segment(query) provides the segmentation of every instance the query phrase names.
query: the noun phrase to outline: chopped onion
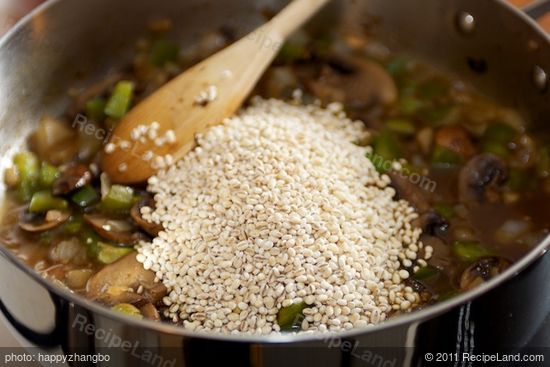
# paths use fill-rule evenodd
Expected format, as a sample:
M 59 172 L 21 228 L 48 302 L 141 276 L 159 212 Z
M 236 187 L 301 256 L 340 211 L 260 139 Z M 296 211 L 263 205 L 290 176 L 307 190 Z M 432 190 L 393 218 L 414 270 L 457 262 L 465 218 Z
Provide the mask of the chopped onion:
M 496 231 L 495 236 L 498 242 L 505 244 L 509 244 L 524 234 L 528 232 L 531 228 L 531 223 L 525 220 L 511 219 L 508 220 Z

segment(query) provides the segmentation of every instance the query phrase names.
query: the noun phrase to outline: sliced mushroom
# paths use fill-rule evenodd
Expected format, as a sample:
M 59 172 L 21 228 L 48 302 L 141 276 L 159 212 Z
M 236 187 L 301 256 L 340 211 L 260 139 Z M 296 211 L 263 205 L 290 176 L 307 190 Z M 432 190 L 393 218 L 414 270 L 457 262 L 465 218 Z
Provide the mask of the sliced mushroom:
M 405 284 L 413 289 L 413 291 L 417 292 L 419 294 L 421 301 L 423 304 L 427 303 L 431 301 L 433 297 L 432 293 L 419 281 L 413 278 L 410 278 L 405 281 Z
M 497 202 L 500 197 L 499 189 L 508 180 L 508 171 L 505 162 L 496 156 L 491 154 L 484 153 L 472 158 L 462 169 L 459 176 L 459 195 L 462 202 L 466 204 L 489 202 Z
M 481 259 L 480 259 L 467 268 L 463 273 L 460 279 L 460 288 L 463 290 L 470 290 L 500 274 L 510 266 L 510 262 L 508 260 L 498 257 L 486 257 Z
M 134 220 L 141 228 L 152 236 L 157 237 L 158 233 L 163 230 L 162 225 L 155 223 L 151 223 L 142 218 L 142 208 L 146 207 L 154 209 L 155 205 L 154 200 L 150 197 L 145 197 L 133 206 L 130 212 L 131 216 Z
M 67 167 L 61 174 L 59 178 L 54 182 L 53 189 L 53 195 L 65 195 L 70 193 L 92 182 L 93 176 L 88 166 L 83 164 L 72 164 Z
M 67 211 L 54 210 L 50 210 L 44 215 L 40 214 L 36 214 L 25 211 L 21 214 L 20 219 L 18 222 L 20 228 L 26 232 L 35 233 L 47 231 L 57 227 L 67 221 L 70 217 L 70 213 Z
M 140 307 L 140 311 L 143 316 L 148 319 L 156 321 L 160 321 L 160 316 L 159 312 L 156 307 L 152 304 L 150 303 L 146 303 L 146 304 Z
M 447 126 L 439 129 L 435 135 L 435 141 L 437 145 L 455 153 L 465 159 L 469 159 L 476 154 L 476 150 L 472 142 L 470 137 L 465 129 L 459 126 Z
M 136 257 L 136 253 L 131 253 L 112 264 L 106 266 L 89 280 L 86 288 L 88 297 L 95 300 L 111 306 L 122 303 L 129 303 L 133 304 L 144 303 L 150 303 L 155 304 L 161 300 L 167 293 L 166 287 L 161 283 L 155 281 L 155 273 L 144 268 L 142 264 L 137 261 Z M 136 291 L 141 286 L 143 291 L 138 294 Z
M 416 207 L 417 210 L 422 213 L 427 211 L 430 207 L 428 197 L 428 191 L 423 190 L 420 186 L 413 184 L 409 179 L 398 172 L 390 171 L 388 174 L 391 180 L 391 184 L 395 189 L 400 198 L 406 200 Z
M 449 223 L 440 215 L 436 212 L 432 210 L 428 211 L 428 212 L 421 214 L 418 218 L 413 221 L 413 225 L 417 228 L 421 228 L 423 232 L 432 236 L 442 236 L 448 231 L 449 227 Z
M 90 227 L 102 237 L 106 239 L 117 243 L 117 244 L 130 246 L 137 243 L 142 240 L 147 240 L 146 236 L 127 220 L 112 219 L 101 214 L 87 214 L 83 216 L 85 221 Z
M 323 102 L 340 102 L 349 107 L 358 108 L 366 108 L 371 106 L 380 104 L 387 105 L 394 103 L 397 99 L 398 95 L 396 85 L 392 78 L 383 67 L 373 62 L 367 60 L 356 58 L 349 58 L 344 60 L 333 60 L 326 65 L 322 70 L 320 78 L 316 80 L 308 81 L 308 85 L 315 95 L 320 98 Z
M 84 289 L 89 279 L 93 274 L 93 269 L 77 269 L 69 271 L 65 274 L 65 284 L 70 288 L 74 290 L 79 290 Z

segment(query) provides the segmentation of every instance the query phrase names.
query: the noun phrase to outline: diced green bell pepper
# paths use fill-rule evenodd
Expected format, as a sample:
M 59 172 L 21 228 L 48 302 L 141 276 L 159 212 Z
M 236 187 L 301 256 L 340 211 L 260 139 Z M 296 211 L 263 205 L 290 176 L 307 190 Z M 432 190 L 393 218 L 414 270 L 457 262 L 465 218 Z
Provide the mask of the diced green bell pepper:
M 107 194 L 102 200 L 100 206 L 101 210 L 108 213 L 123 213 L 128 212 L 135 203 L 137 199 L 134 196 L 134 191 L 131 187 L 120 185 L 112 185 L 109 190 Z
M 295 329 L 300 327 L 302 320 L 303 316 L 302 311 L 306 308 L 306 304 L 303 302 L 298 303 L 285 307 L 281 308 L 278 312 L 277 316 L 277 320 L 278 324 L 283 331 L 287 331 Z
M 467 262 L 473 262 L 483 257 L 490 256 L 493 254 L 490 250 L 483 246 L 480 242 L 474 241 L 455 241 L 452 246 L 452 250 L 455 255 L 462 261 Z
M 436 276 L 441 272 L 435 267 L 429 265 L 424 267 L 419 268 L 415 273 L 414 271 L 413 277 L 418 280 L 426 280 L 432 278 Z
M 82 243 L 88 248 L 88 252 L 91 257 L 97 258 L 100 249 L 98 245 L 102 239 L 95 231 L 90 228 L 84 223 L 81 226 L 82 230 L 79 237 L 81 243 Z
M 459 155 L 452 151 L 438 145 L 434 149 L 432 157 L 432 165 L 438 167 L 442 167 L 449 168 L 461 164 L 461 159 Z
M 40 171 L 39 183 L 40 187 L 45 188 L 51 188 L 54 182 L 57 178 L 59 175 L 59 169 L 56 167 L 47 163 L 48 162 L 42 162 L 41 168 Z
M 419 87 L 418 94 L 420 98 L 425 99 L 431 100 L 445 95 L 448 93 L 449 86 L 447 82 L 443 80 L 439 79 L 433 79 L 423 84 Z
M 382 132 L 374 138 L 373 143 L 373 155 L 369 157 L 376 168 L 379 172 L 384 172 L 389 169 L 392 162 L 400 157 L 401 152 L 399 142 L 392 133 L 388 132 Z
M 424 106 L 424 102 L 419 99 L 416 98 L 411 96 L 412 97 L 404 97 L 400 99 L 399 103 L 399 107 L 402 114 L 406 116 L 410 116 L 415 114 L 421 110 Z
M 437 213 L 441 215 L 444 219 L 449 220 L 453 219 L 456 215 L 456 213 L 453 205 L 448 204 L 444 203 L 439 203 L 435 205 L 435 209 Z
M 22 152 L 14 155 L 13 161 L 17 169 L 22 181 L 34 181 L 38 179 L 40 175 L 40 162 L 34 154 L 30 152 Z
M 496 141 L 488 140 L 482 142 L 482 148 L 484 152 L 493 154 L 500 157 L 505 158 L 506 158 L 510 155 L 510 151 L 506 145 Z
M 154 42 L 152 46 L 149 59 L 151 64 L 158 67 L 163 67 L 166 63 L 178 61 L 177 60 L 180 50 L 178 45 L 174 42 L 169 40 L 162 39 Z
M 29 201 L 39 185 L 40 171 L 40 162 L 34 154 L 30 152 L 22 152 L 15 155 L 13 159 L 14 167 L 17 173 L 18 177 L 17 195 L 20 200 L 25 202 Z
M 75 235 L 76 234 L 80 232 L 83 227 L 84 222 L 83 219 L 82 215 L 72 215 L 70 219 L 63 225 L 63 231 L 69 234 Z M 80 241 L 84 243 L 86 241 Z
M 67 201 L 61 198 L 53 196 L 50 191 L 40 191 L 33 194 L 29 206 L 29 212 L 34 213 L 44 213 L 50 210 L 60 210 L 67 209 L 68 205 Z
M 509 125 L 502 123 L 493 123 L 486 130 L 482 140 L 482 144 L 484 152 L 491 153 L 505 158 L 510 155 L 510 151 L 508 146 L 513 140 L 517 136 L 517 131 Z
M 443 302 L 453 298 L 459 295 L 460 295 L 460 291 L 455 289 L 442 294 L 438 297 L 438 302 Z
M 385 124 L 388 130 L 399 134 L 406 135 L 413 135 L 415 132 L 415 127 L 412 121 L 406 119 L 396 118 L 388 119 Z
M 80 189 L 71 196 L 71 200 L 77 205 L 83 208 L 87 207 L 99 200 L 99 196 L 95 189 L 91 185 L 86 185 Z
M 106 99 L 100 98 L 95 98 L 86 102 L 85 108 L 87 117 L 92 120 L 97 121 L 102 121 L 105 117 L 105 110 L 107 103 Z
M 286 42 L 282 47 L 279 53 L 278 58 L 284 62 L 290 63 L 300 59 L 305 55 L 305 49 L 303 45 L 293 42 Z
M 452 106 L 435 106 L 437 107 L 423 109 L 419 114 L 420 118 L 433 125 L 439 125 L 455 111 L 456 111 L 456 107 Z
M 134 83 L 130 81 L 121 81 L 116 84 L 110 97 L 105 107 L 104 111 L 106 115 L 110 117 L 115 119 L 119 119 L 123 117 L 128 111 L 130 107 L 133 97 L 134 91 Z
M 98 251 L 97 258 L 101 263 L 106 264 L 110 264 L 116 261 L 122 257 L 132 252 L 134 248 L 121 247 L 115 246 L 101 242 L 97 242 Z
M 509 143 L 517 136 L 517 132 L 514 128 L 507 124 L 498 122 L 490 125 L 485 132 L 484 139 L 489 140 L 495 141 L 503 143 Z
M 126 303 L 122 303 L 116 305 L 111 308 L 114 311 L 122 313 L 128 316 L 140 319 L 144 318 L 139 309 L 131 304 Z

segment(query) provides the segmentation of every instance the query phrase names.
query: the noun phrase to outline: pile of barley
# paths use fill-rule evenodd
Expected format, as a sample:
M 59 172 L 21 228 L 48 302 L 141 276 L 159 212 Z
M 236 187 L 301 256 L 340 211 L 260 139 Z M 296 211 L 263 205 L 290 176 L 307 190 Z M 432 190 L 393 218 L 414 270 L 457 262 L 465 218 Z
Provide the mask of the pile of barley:
M 165 316 L 189 329 L 221 332 L 265 334 L 278 331 L 277 314 L 280 308 L 299 302 L 308 304 L 302 324 L 303 330 L 316 331 L 338 330 L 379 323 L 393 310 L 410 310 L 420 297 L 402 281 L 410 275 L 401 267 L 401 262 L 412 263 L 422 245 L 419 241 L 420 231 L 411 227 L 411 222 L 417 215 L 407 202 L 394 200 L 395 192 L 389 185 L 389 178 L 378 173 L 366 156 L 367 149 L 351 143 L 365 134 L 361 123 L 350 121 L 336 104 L 325 109 L 315 106 L 296 106 L 281 101 L 256 99 L 250 107 L 198 138 L 198 147 L 175 165 L 149 179 L 149 190 L 155 194 L 156 209 L 145 208 L 143 214 L 147 220 L 162 224 L 165 229 L 153 242 L 140 244 L 138 258 L 146 269 L 152 269 L 168 289 Z

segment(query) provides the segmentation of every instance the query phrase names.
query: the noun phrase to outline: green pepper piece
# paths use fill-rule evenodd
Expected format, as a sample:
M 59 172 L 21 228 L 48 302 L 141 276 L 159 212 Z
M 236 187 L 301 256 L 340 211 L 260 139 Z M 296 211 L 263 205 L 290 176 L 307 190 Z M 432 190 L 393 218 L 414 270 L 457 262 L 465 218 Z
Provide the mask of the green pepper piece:
M 484 152 L 491 153 L 505 158 L 510 155 L 510 151 L 508 146 L 513 140 L 517 136 L 517 131 L 512 127 L 504 123 L 497 122 L 490 125 L 485 132 L 482 140 L 482 144 Z
M 490 250 L 483 246 L 480 242 L 474 241 L 454 241 L 452 248 L 453 253 L 462 261 L 467 262 L 472 262 L 477 260 L 483 257 L 490 256 L 493 254 Z
M 305 53 L 305 49 L 303 45 L 293 42 L 286 42 L 282 47 L 279 53 L 278 58 L 282 61 L 286 63 L 291 63 L 304 57 Z
M 57 178 L 59 176 L 59 172 L 58 168 L 43 161 L 41 167 L 40 172 L 39 183 L 40 187 L 45 188 L 51 188 L 54 182 Z
M 507 158 L 510 154 L 510 151 L 506 145 L 500 142 L 489 140 L 487 141 L 483 141 L 482 144 L 482 148 L 485 153 L 490 153 L 503 158 Z
M 150 53 L 149 60 L 151 64 L 157 67 L 163 67 L 166 63 L 171 62 L 177 61 L 180 49 L 178 45 L 174 42 L 169 40 L 162 39 L 156 41 L 152 46 Z
M 115 119 L 119 119 L 123 117 L 128 111 L 130 107 L 133 97 L 134 89 L 134 83 L 130 81 L 121 81 L 116 84 L 110 97 L 107 103 L 105 108 L 104 113 L 108 116 Z
M 134 197 L 134 191 L 131 187 L 120 185 L 112 185 L 107 194 L 102 200 L 100 206 L 101 210 L 110 213 L 125 213 L 129 211 L 136 201 L 136 197 Z
M 80 189 L 71 196 L 71 200 L 77 205 L 83 208 L 87 207 L 91 205 L 96 202 L 99 198 L 99 196 L 95 189 L 91 185 L 86 185 Z
M 434 125 L 438 125 L 442 123 L 445 119 L 453 113 L 457 109 L 453 106 L 439 106 L 431 108 L 427 108 L 423 110 L 419 113 L 420 118 L 421 118 L 427 122 Z
M 34 181 L 38 179 L 40 174 L 40 163 L 37 157 L 33 153 L 29 152 L 22 152 L 15 155 L 13 159 L 14 164 L 17 169 L 22 181 Z
M 400 99 L 399 104 L 400 110 L 405 116 L 409 116 L 413 115 L 421 110 L 424 106 L 424 102 L 421 101 L 421 100 L 411 96 L 407 97 L 404 97 Z
M 412 121 L 407 119 L 395 118 L 394 119 L 390 119 L 386 121 L 386 125 L 387 129 L 391 131 L 399 134 L 408 135 L 413 135 L 415 132 L 415 127 Z
M 29 212 L 34 213 L 44 213 L 50 210 L 60 210 L 67 209 L 68 205 L 67 201 L 63 199 L 58 197 L 54 197 L 49 191 L 40 191 L 33 194 L 33 195 L 29 205 Z
M 443 80 L 439 79 L 434 79 L 425 83 L 420 86 L 418 91 L 420 99 L 425 99 L 432 100 L 439 97 L 446 95 L 448 92 L 449 86 L 447 82 Z
M 485 132 L 484 139 L 504 143 L 509 143 L 517 136 L 517 132 L 514 128 L 507 124 L 499 122 L 490 125 Z
M 118 304 L 112 307 L 111 310 L 122 313 L 128 316 L 135 318 L 142 319 L 143 317 L 139 309 L 131 304 L 125 303 L 121 303 L 123 304 Z
M 85 108 L 87 117 L 92 120 L 97 121 L 102 121 L 105 117 L 105 110 L 107 103 L 106 99 L 100 98 L 95 98 L 86 102 Z
M 437 301 L 439 302 L 443 302 L 453 298 L 459 295 L 460 295 L 460 291 L 455 289 L 454 289 L 442 294 L 439 296 Z
M 30 152 L 22 152 L 15 155 L 13 159 L 15 169 L 17 173 L 19 183 L 16 190 L 18 199 L 24 202 L 28 202 L 36 191 L 39 185 L 40 173 L 41 169 L 40 162 L 34 154 Z
M 456 213 L 453 205 L 448 204 L 444 203 L 439 203 L 435 205 L 435 209 L 437 213 L 441 215 L 444 219 L 449 220 L 453 219 L 456 215 Z
M 437 167 L 444 168 L 451 168 L 461 163 L 461 159 L 459 155 L 452 151 L 438 145 L 434 149 L 432 157 L 432 164 Z
M 97 259 L 102 263 L 107 265 L 112 263 L 116 261 L 122 257 L 132 252 L 134 248 L 121 247 L 115 246 L 101 242 L 97 243 L 98 250 Z
M 19 201 L 26 202 L 30 201 L 33 195 L 36 191 L 36 183 L 31 181 L 25 180 L 21 180 L 16 190 L 16 195 Z
M 377 170 L 380 172 L 387 172 L 391 167 L 392 162 L 400 157 L 400 149 L 398 141 L 392 133 L 388 132 L 382 132 L 374 138 L 373 145 L 373 155 L 369 157 Z
M 88 248 L 88 252 L 91 257 L 97 258 L 99 252 L 99 248 L 98 244 L 102 239 L 96 232 L 90 228 L 84 223 L 83 223 L 81 227 L 83 229 L 80 234 L 80 242 L 84 244 Z
M 426 280 L 432 278 L 436 276 L 441 272 L 435 267 L 429 265 L 424 267 L 419 268 L 415 273 L 414 271 L 413 277 L 418 280 Z
M 305 302 L 299 302 L 286 307 L 281 308 L 278 312 L 277 316 L 277 320 L 278 324 L 283 331 L 289 331 L 300 327 L 303 317 L 302 311 L 306 308 Z
M 80 232 L 82 228 L 84 223 L 83 218 L 81 215 L 72 215 L 70 219 L 63 225 L 63 231 L 70 234 L 74 235 Z M 81 238 L 81 243 L 86 241 L 83 241 Z

